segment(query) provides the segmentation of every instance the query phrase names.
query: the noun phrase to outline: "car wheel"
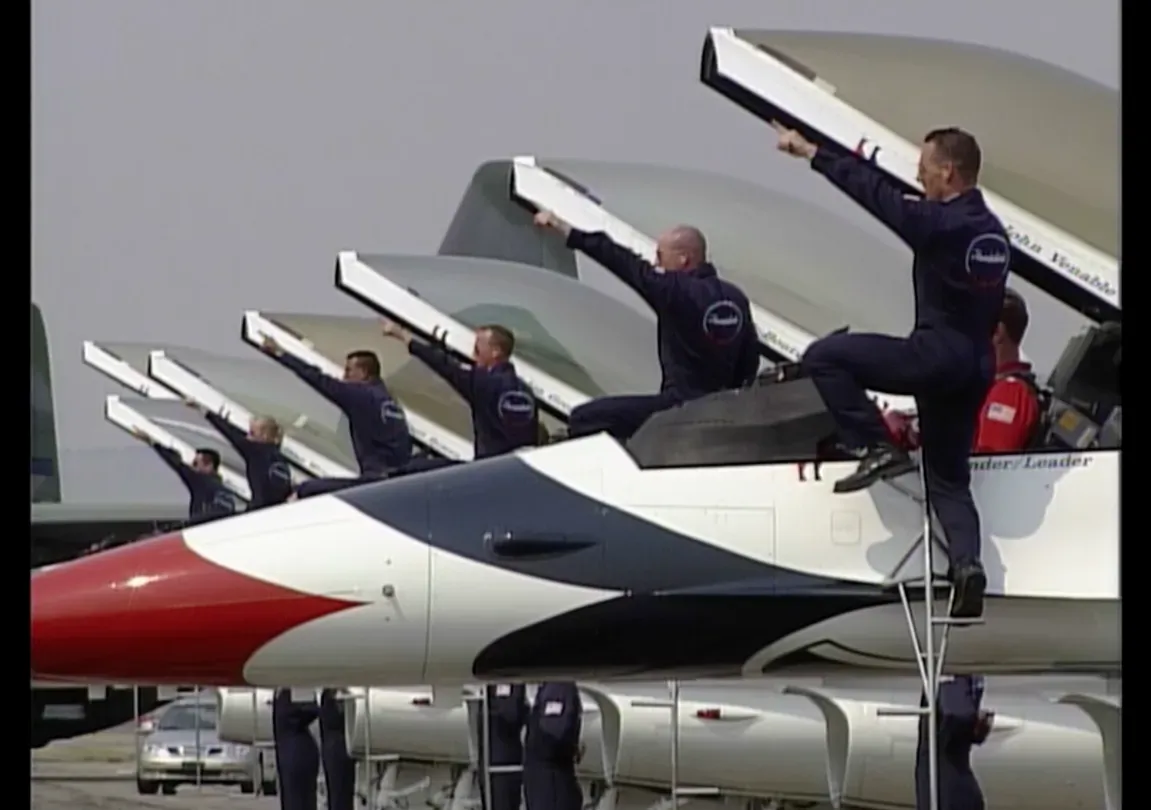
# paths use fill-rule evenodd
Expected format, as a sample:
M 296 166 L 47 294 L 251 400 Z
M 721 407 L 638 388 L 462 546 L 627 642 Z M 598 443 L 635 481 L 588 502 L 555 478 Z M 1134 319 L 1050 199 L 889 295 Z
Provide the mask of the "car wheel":
M 157 793 L 159 789 L 159 784 L 154 781 L 143 780 L 137 779 L 137 789 L 139 794 L 146 795 L 153 795 Z
M 240 782 L 240 790 L 242 794 L 253 794 L 255 791 L 255 784 L 251 781 Z
M 264 796 L 275 797 L 278 793 L 278 789 L 276 779 L 263 781 L 262 791 Z
M 177 791 L 177 785 L 174 783 L 165 783 L 161 785 L 161 790 L 163 795 L 175 795 Z

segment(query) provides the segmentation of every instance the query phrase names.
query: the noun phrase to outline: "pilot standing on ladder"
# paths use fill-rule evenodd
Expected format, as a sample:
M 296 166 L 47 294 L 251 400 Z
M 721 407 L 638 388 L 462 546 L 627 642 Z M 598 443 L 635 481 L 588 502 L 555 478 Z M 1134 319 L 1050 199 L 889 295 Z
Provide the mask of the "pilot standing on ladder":
M 748 298 L 737 286 L 719 278 L 713 265 L 708 261 L 706 238 L 697 228 L 684 225 L 674 227 L 658 238 L 655 266 L 600 232 L 589 233 L 576 229 L 549 212 L 541 211 L 534 217 L 537 225 L 557 230 L 565 236 L 567 247 L 582 251 L 638 293 L 655 312 L 662 381 L 659 394 L 603 397 L 575 407 L 569 417 L 569 436 L 578 437 L 605 431 L 621 441 L 628 440 L 651 415 L 707 394 L 743 387 L 753 381 L 759 369 L 759 344 L 752 320 Z
M 317 779 L 319 774 L 320 760 L 319 750 L 309 728 L 318 716 L 318 708 L 314 700 L 294 702 L 291 688 L 280 688 L 274 693 L 272 709 L 274 747 L 276 759 L 279 794 L 281 810 L 317 810 Z
M 836 421 L 842 444 L 861 461 L 856 471 L 835 484 L 835 492 L 851 492 L 914 470 L 911 456 L 891 443 L 879 410 L 868 398 L 867 390 L 916 396 L 922 442 L 927 501 L 934 510 L 948 540 L 954 596 L 951 616 L 964 619 L 982 616 L 986 576 L 980 562 L 981 525 L 970 489 L 969 457 L 978 416 L 995 371 L 991 340 L 999 321 L 1010 260 L 1009 236 L 976 187 L 982 156 L 974 136 L 955 128 L 936 130 L 927 135 L 920 154 L 918 178 L 924 189 L 924 199 L 908 197 L 875 166 L 856 155 L 837 153 L 809 142 L 798 133 L 773 123 L 779 134 L 778 149 L 809 160 L 812 166 L 895 232 L 914 252 L 913 279 L 916 307 L 915 327 L 906 339 L 876 334 L 835 334 L 811 343 L 801 362 Z
M 981 709 L 984 683 L 982 676 L 964 675 L 940 684 L 938 694 L 938 704 L 939 810 L 984 810 L 985 804 L 979 783 L 971 767 L 970 756 L 972 748 L 983 743 L 990 732 L 994 715 Z M 925 714 L 920 720 L 916 754 L 916 810 L 931 810 L 929 793 L 927 728 L 928 720 Z M 921 706 L 926 706 L 926 695 L 922 695 Z
M 287 353 L 272 338 L 264 338 L 262 349 L 343 411 L 348 419 L 354 452 L 360 471 L 360 479 L 315 479 L 302 483 L 298 489 L 299 498 L 334 491 L 381 478 L 410 461 L 412 454 L 412 441 L 405 414 L 400 404 L 392 396 L 382 378 L 379 358 L 374 352 L 363 350 L 350 353 L 345 360 L 344 380 L 337 380 L 315 367 Z
M 427 344 L 413 339 L 412 335 L 395 323 L 385 320 L 382 325 L 383 334 L 404 343 L 411 355 L 419 359 L 452 387 L 468 404 L 471 410 L 474 441 L 474 459 L 481 459 L 536 445 L 540 436 L 537 404 L 531 390 L 518 376 L 511 360 L 515 345 L 514 335 L 508 328 L 496 324 L 479 327 L 476 332 L 471 363 L 461 363 L 452 358 L 445 347 Z M 420 460 L 408 466 L 426 468 L 452 463 L 443 461 Z
M 574 682 L 546 682 L 540 684 L 528 716 L 524 746 L 523 785 L 525 810 L 581 810 L 583 797 L 576 773 L 582 727 L 582 704 L 578 689 Z
M 512 770 L 492 773 L 490 769 L 522 767 L 524 754 L 523 735 L 529 710 L 525 685 L 500 683 L 486 686 L 487 721 L 487 739 L 481 741 L 481 770 L 488 776 L 481 780 L 481 788 L 484 792 L 486 810 L 520 810 L 524 774 Z M 486 797 L 487 787 L 490 783 L 491 798 Z

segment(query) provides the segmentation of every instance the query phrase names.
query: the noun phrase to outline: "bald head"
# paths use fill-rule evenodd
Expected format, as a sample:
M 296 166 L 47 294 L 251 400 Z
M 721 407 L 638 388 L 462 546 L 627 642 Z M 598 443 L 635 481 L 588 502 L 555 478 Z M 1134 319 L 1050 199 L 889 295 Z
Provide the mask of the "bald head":
M 667 271 L 692 270 L 707 261 L 707 249 L 706 238 L 698 228 L 688 225 L 677 225 L 663 233 L 657 241 L 657 264 Z
M 282 430 L 276 419 L 268 416 L 256 416 L 251 419 L 249 426 L 249 433 L 254 440 L 264 443 L 277 444 L 281 441 L 282 435 Z

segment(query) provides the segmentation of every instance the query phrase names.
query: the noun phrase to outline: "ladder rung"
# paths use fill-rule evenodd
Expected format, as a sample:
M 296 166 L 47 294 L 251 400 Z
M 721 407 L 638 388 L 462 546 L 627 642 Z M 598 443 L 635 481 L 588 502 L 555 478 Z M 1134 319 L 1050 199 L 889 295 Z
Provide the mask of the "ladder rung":
M 523 771 L 523 765 L 503 765 L 501 766 L 489 766 L 488 772 L 493 774 L 504 773 L 518 773 Z
M 362 758 L 366 761 L 371 762 L 396 762 L 400 760 L 400 756 L 396 754 L 372 754 Z
M 676 704 L 673 701 L 663 700 L 635 699 L 631 701 L 631 706 L 639 708 L 665 708 L 669 709 L 674 708 Z
M 721 791 L 716 787 L 680 787 L 675 790 L 675 797 L 692 796 L 709 796 L 718 795 Z
M 928 709 L 924 708 L 915 709 L 901 708 L 878 708 L 876 711 L 878 716 L 903 717 L 922 716 L 928 713 Z
M 932 617 L 932 625 L 955 626 L 971 626 L 984 624 L 985 620 L 981 617 L 950 617 L 945 616 L 941 617 Z

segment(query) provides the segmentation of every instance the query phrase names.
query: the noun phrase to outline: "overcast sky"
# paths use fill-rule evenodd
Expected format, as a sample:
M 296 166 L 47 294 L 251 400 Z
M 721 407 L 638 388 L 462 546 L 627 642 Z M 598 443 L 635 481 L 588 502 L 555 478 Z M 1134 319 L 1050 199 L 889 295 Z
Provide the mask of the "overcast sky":
M 621 0 L 384 3 L 377 0 L 99 0 L 47 0 L 33 5 L 33 297 L 44 311 L 51 348 L 67 500 L 182 498 L 180 486 L 102 417 L 102 396 L 123 391 L 79 363 L 81 340 L 159 340 L 242 356 L 250 351 L 238 338 L 243 308 L 356 314 L 364 311 L 332 288 L 332 264 L 337 249 L 433 253 L 473 169 L 485 159 L 522 154 L 655 162 L 746 176 L 753 165 L 758 182 L 787 190 L 879 230 L 825 184 L 804 182 L 786 161 L 774 160 L 765 126 L 698 82 L 699 50 L 708 25 L 880 32 L 955 39 L 1016 50 L 1118 87 L 1119 4 L 1094 0 L 968 0 L 960 5 L 907 0 L 824 0 L 809 4 L 730 0 L 703 3 Z M 109 474 L 104 448 L 115 448 L 116 475 Z

